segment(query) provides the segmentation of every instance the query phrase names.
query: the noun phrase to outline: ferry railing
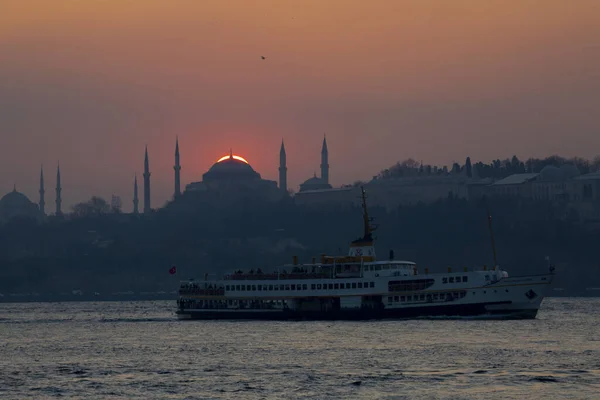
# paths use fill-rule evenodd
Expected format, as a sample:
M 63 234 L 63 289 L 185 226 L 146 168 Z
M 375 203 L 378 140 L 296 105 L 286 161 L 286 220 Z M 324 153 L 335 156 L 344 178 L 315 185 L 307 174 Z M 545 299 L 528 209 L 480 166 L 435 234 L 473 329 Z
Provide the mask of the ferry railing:
M 322 279 L 330 277 L 330 273 L 288 273 L 266 274 L 236 274 L 226 275 L 224 279 L 225 281 L 240 280 L 283 280 L 306 279 Z

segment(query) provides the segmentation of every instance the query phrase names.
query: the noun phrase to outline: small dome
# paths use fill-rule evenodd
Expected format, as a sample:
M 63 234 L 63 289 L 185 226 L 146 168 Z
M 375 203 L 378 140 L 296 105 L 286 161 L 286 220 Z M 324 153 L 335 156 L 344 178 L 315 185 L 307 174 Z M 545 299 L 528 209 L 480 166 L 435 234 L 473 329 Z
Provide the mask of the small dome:
M 319 185 L 323 184 L 323 180 L 315 175 L 315 176 L 312 177 L 306 180 L 302 185 Z
M 308 179 L 300 185 L 300 191 L 318 190 L 327 189 L 331 189 L 332 187 L 330 184 L 326 183 L 323 179 L 316 176 L 316 173 L 314 176 Z
M 544 167 L 540 172 L 540 179 L 544 181 L 562 181 L 580 175 L 580 172 L 576 166 L 571 164 L 565 164 L 564 166 L 558 167 L 550 165 Z
M 573 164 L 566 164 L 562 166 L 561 167 L 562 173 L 566 180 L 567 179 L 572 178 L 580 175 L 581 174 L 577 166 Z

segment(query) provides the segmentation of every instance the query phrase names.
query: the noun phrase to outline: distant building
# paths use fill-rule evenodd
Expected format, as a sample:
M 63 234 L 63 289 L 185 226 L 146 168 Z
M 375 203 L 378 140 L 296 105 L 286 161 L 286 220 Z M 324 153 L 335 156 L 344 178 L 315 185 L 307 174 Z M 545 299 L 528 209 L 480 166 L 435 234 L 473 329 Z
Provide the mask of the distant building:
M 17 217 L 30 217 L 39 220 L 43 220 L 43 215 L 38 205 L 30 201 L 28 197 L 17 191 L 15 186 L 12 192 L 7 194 L 0 199 L 0 222 L 6 222 L 11 219 Z
M 538 173 L 522 173 L 520 174 L 514 174 L 495 182 L 488 186 L 487 195 L 498 197 L 532 198 L 532 188 L 531 183 L 540 177 Z
M 300 185 L 300 192 L 320 190 L 328 189 L 332 189 L 332 186 L 324 181 L 322 178 L 317 177 L 315 172 L 315 175 L 301 184 Z
M 252 167 L 244 158 L 235 155 L 230 151 L 229 155 L 220 158 L 202 177 L 202 181 L 189 183 L 186 187 L 184 195 L 206 193 L 223 197 L 236 198 L 244 197 L 245 195 L 262 198 L 268 200 L 277 200 L 283 197 L 283 193 L 278 187 L 277 182 L 264 179 Z
M 577 200 L 571 203 L 571 208 L 576 211 L 580 219 L 586 221 L 595 221 L 596 223 L 600 222 L 600 171 L 579 176 L 573 179 L 570 187 L 572 191 L 572 196 Z
M 295 203 L 298 205 L 315 207 L 316 206 L 328 206 L 333 205 L 343 207 L 355 206 L 360 204 L 359 196 L 361 190 L 357 187 L 345 187 L 343 188 L 333 188 L 309 190 L 302 190 L 294 196 Z
M 322 145 L 321 156 L 321 176 L 317 177 L 316 173 L 310 178 L 303 182 L 300 186 L 300 192 L 313 191 L 317 190 L 332 189 L 332 187 L 329 183 L 329 174 L 328 151 L 326 137 L 324 137 Z

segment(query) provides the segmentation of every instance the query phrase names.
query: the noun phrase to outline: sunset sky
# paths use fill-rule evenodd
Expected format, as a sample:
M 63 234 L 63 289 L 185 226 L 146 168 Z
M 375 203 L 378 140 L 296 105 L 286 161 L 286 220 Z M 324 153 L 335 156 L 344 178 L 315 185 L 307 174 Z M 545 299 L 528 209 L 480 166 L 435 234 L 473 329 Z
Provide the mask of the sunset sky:
M 230 149 L 247 159 L 264 178 L 276 180 L 281 138 L 286 144 L 290 187 L 294 189 L 318 169 L 323 133 L 328 135 L 332 184 L 337 185 L 371 177 L 384 168 L 409 157 L 435 164 L 463 162 L 467 154 L 475 160 L 510 157 L 542 157 L 553 154 L 591 158 L 600 153 L 600 0 L 451 0 L 238 0 L 136 0 L 93 1 L 3 0 L 0 9 L 0 196 L 12 189 L 13 183 L 36 203 L 40 164 L 45 166 L 48 209 L 53 209 L 54 173 L 60 159 L 65 208 L 92 195 L 120 195 L 127 211 L 131 209 L 133 176 L 143 172 L 144 145 L 149 145 L 154 207 L 163 205 L 173 192 L 173 155 L 176 135 L 180 138 L 183 184 L 201 180 L 202 173 Z

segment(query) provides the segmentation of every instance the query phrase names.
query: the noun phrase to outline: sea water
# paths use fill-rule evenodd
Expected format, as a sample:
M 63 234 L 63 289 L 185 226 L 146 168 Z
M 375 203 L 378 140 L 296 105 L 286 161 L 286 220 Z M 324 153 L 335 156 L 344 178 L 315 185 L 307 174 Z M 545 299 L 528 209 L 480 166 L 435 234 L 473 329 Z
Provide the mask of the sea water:
M 330 322 L 193 321 L 177 321 L 174 314 L 175 301 L 144 302 L 0 303 L 0 399 L 49 398 L 89 399 L 484 399 L 545 398 L 600 399 L 600 298 L 550 298 L 545 300 L 536 319 L 517 321 L 430 319 L 402 321 Z

